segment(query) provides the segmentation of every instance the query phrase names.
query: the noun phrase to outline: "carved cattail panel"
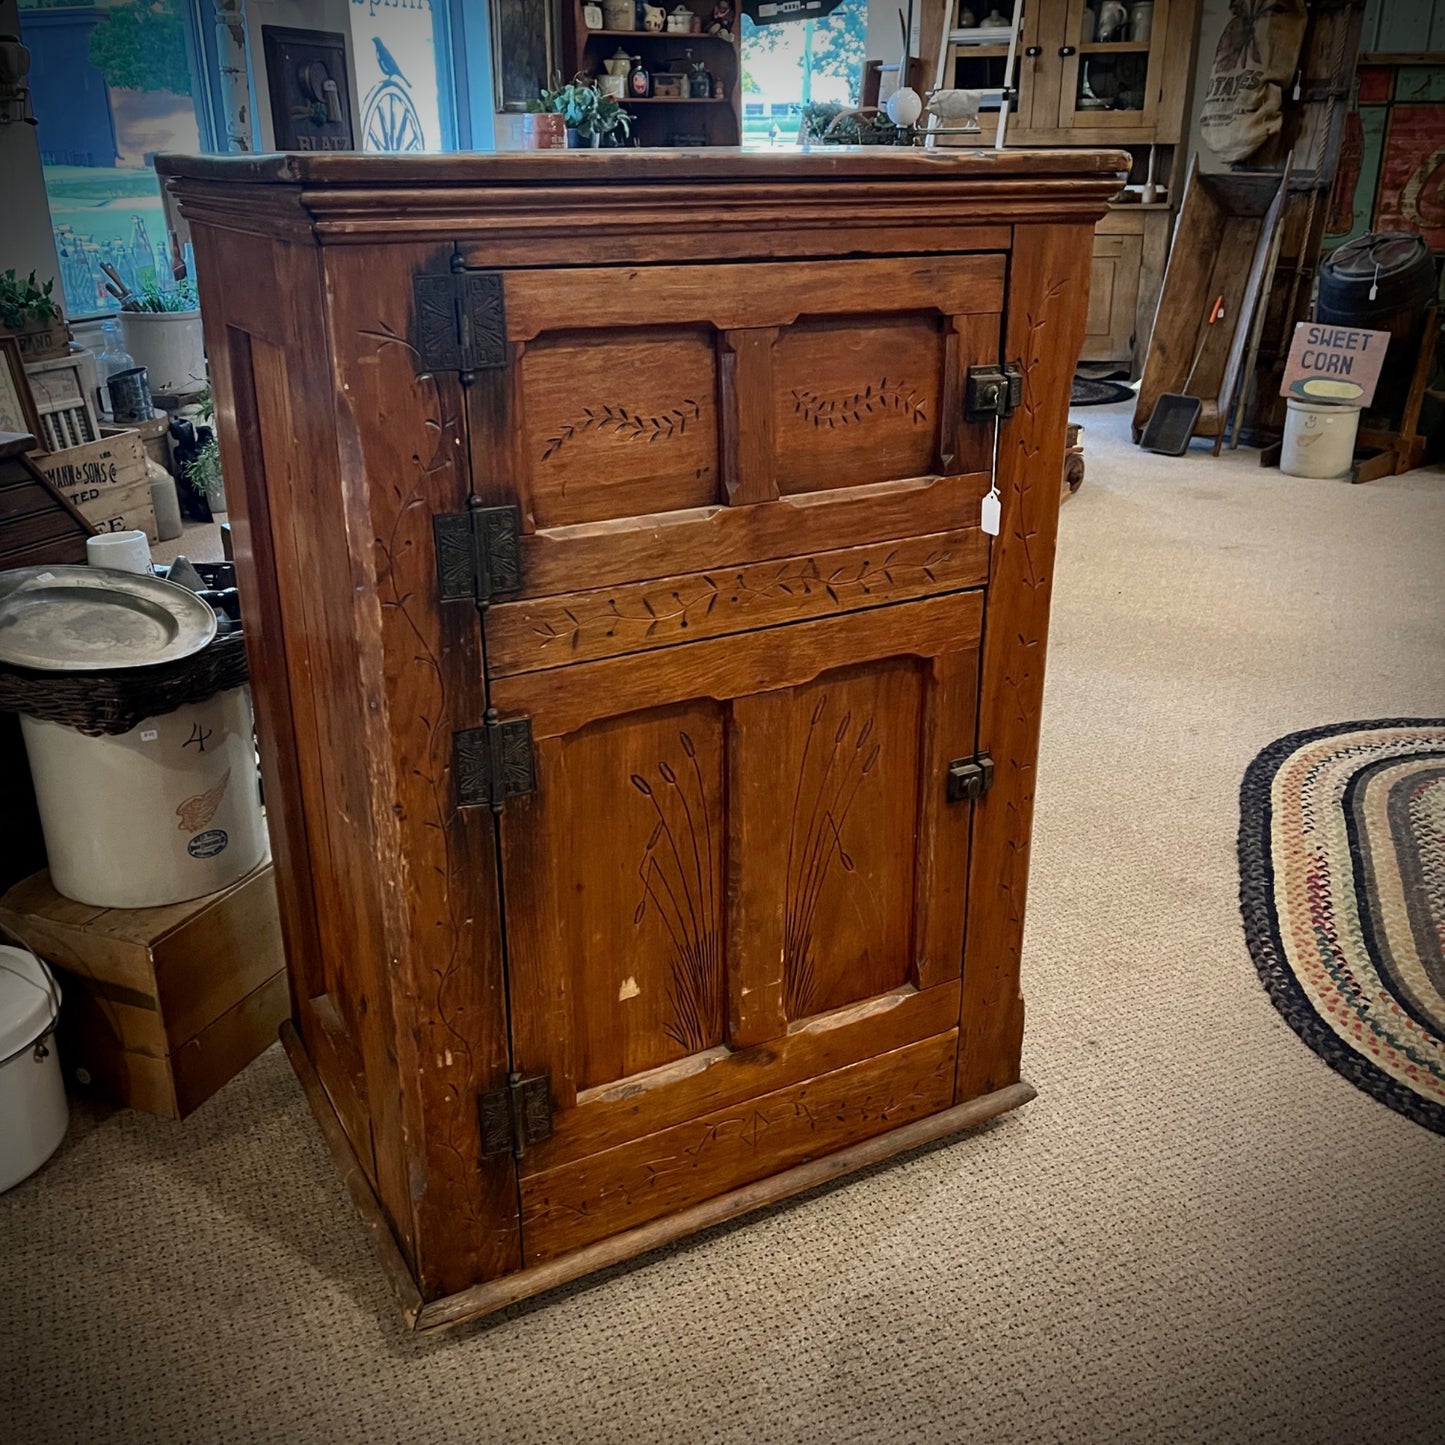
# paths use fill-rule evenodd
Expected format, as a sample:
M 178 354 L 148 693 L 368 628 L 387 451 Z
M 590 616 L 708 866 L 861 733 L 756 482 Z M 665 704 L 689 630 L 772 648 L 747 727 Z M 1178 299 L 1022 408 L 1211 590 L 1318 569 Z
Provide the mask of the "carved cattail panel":
M 713 1047 L 722 1041 L 725 991 L 723 946 L 725 833 L 722 708 L 707 700 L 594 723 L 541 752 L 537 793 L 553 823 L 546 855 L 526 860 L 516 848 L 504 856 L 504 872 L 517 897 L 538 897 L 552 927 L 545 948 L 556 953 L 536 961 L 536 968 L 565 975 L 575 1087 L 580 1091 L 615 1082 Z M 519 808 L 507 817 L 503 835 L 527 849 L 529 821 Z M 527 970 L 533 960 L 513 955 L 514 968 Z
M 774 887 L 782 894 L 784 1011 L 790 1021 L 835 1009 L 905 984 L 910 974 L 918 804 L 917 772 L 923 681 L 918 660 L 905 657 L 829 673 L 809 685 L 759 698 L 759 707 L 775 714 L 754 724 L 771 732 L 773 746 L 765 756 L 740 756 L 738 766 L 773 773 L 779 869 L 769 870 Z

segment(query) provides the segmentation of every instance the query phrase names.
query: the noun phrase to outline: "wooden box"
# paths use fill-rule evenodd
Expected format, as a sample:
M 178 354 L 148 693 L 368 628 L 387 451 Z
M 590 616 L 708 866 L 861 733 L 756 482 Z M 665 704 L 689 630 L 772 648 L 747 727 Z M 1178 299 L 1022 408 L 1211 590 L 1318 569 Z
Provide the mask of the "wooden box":
M 0 432 L 0 570 L 44 563 L 86 565 L 86 540 L 96 529 L 36 466 L 36 458 L 25 455 L 36 443 L 29 434 Z
M 66 498 L 100 531 L 139 530 L 145 532 L 150 543 L 158 539 L 144 442 L 136 430 L 125 430 L 86 444 L 35 456 L 34 460 Z
M 289 1005 L 272 866 L 269 861 L 229 888 L 194 901 L 148 909 L 102 909 L 61 897 L 44 871 L 12 887 L 0 901 L 0 922 L 59 971 L 64 1000 L 59 1045 L 67 1082 L 140 1110 L 176 1119 L 185 1117 L 274 1042 Z
M 417 1328 L 468 1318 L 1022 1104 L 1019 966 L 1053 552 L 1071 378 L 1084 331 L 1092 233 L 1127 159 L 1122 154 L 821 149 L 810 153 L 547 152 L 468 156 L 160 157 L 192 228 L 245 606 L 271 644 L 253 654 L 255 695 L 295 1012 L 283 1038 Z M 982 503 L 996 480 L 1003 518 L 997 537 L 981 529 Z

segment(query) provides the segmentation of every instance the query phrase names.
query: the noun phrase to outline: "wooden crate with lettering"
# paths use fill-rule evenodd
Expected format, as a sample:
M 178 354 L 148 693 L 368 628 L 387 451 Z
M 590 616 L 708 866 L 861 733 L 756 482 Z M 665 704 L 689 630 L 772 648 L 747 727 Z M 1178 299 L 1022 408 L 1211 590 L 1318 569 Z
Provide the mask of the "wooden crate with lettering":
M 59 490 L 99 531 L 142 530 L 153 543 L 158 537 L 144 443 L 136 430 L 121 431 L 86 444 L 35 456 L 34 460 Z
M 464 1320 L 1022 1104 L 1020 958 L 1040 698 L 1070 379 L 1084 333 L 1092 232 L 1127 158 L 1113 152 L 970 154 L 879 149 L 801 154 L 667 153 L 161 158 L 194 240 L 245 603 L 271 644 L 252 660 L 294 1007 L 287 1045 L 415 1326 Z M 998 536 L 981 530 L 982 503 L 996 481 L 1003 514 Z

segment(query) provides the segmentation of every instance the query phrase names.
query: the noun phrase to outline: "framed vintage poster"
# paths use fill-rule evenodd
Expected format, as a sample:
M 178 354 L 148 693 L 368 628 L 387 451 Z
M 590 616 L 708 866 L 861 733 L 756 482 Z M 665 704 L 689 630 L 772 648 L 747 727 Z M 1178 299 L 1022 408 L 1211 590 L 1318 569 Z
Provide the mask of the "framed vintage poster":
M 264 25 L 262 35 L 275 149 L 283 151 L 347 151 L 355 149 L 347 70 L 344 34 Z
M 0 432 L 28 433 L 37 439 L 38 446 L 44 445 L 40 420 L 16 339 L 9 335 L 0 337 Z

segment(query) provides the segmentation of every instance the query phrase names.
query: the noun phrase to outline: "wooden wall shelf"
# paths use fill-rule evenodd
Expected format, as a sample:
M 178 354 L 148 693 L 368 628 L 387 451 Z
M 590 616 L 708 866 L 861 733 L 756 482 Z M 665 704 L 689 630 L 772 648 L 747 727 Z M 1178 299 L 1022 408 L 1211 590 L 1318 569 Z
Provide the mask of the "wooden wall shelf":
M 563 67 L 568 78 L 579 73 L 594 77 L 604 72 L 604 62 L 620 48 L 642 56 L 654 73 L 666 62 L 680 62 L 684 51 L 693 49 L 693 59 L 724 85 L 725 97 L 622 97 L 621 102 L 634 117 L 631 142 L 642 147 L 693 146 L 700 136 L 708 146 L 738 146 L 742 138 L 742 72 L 740 52 L 741 18 L 731 41 L 702 31 L 687 34 L 634 30 L 591 30 L 582 21 L 582 0 L 562 0 Z M 692 8 L 705 24 L 711 12 L 711 0 L 689 0 Z M 687 107 L 672 112 L 668 107 Z
M 629 30 L 599 30 L 583 28 L 585 37 L 615 38 L 624 40 L 663 41 L 691 44 L 697 42 L 734 47 L 736 42 L 702 32 L 679 34 L 664 32 Z

